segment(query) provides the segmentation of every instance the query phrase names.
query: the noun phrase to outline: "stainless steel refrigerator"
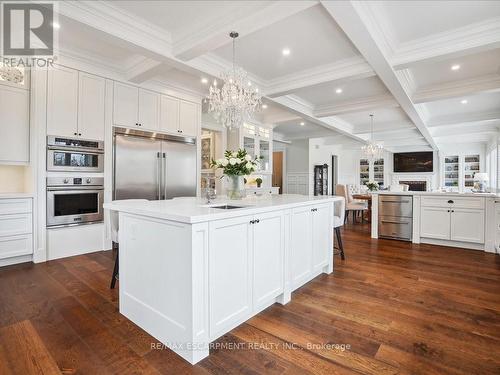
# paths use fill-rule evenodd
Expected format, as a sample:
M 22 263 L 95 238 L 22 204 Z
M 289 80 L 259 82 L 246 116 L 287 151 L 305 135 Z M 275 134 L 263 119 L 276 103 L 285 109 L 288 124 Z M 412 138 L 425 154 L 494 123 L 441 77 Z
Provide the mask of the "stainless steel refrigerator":
M 197 165 L 196 140 L 190 137 L 174 136 L 130 129 L 114 128 L 114 184 L 113 199 L 139 199 L 158 200 L 184 196 L 196 196 L 197 180 Z

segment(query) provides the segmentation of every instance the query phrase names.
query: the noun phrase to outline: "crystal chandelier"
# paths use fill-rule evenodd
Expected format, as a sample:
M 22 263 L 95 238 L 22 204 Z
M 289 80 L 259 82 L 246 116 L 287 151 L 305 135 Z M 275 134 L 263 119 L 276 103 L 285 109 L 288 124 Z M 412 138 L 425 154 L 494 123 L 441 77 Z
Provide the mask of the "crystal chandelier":
M 209 96 L 204 100 L 209 102 L 209 106 L 208 111 L 212 113 L 217 122 L 230 129 L 240 127 L 244 121 L 250 119 L 255 111 L 260 109 L 262 104 L 261 97 L 258 88 L 252 86 L 252 82 L 248 79 L 247 72 L 241 68 L 235 66 L 235 40 L 239 34 L 233 31 L 229 34 L 233 41 L 233 66 L 231 70 L 226 71 L 221 74 L 222 85 L 220 87 L 216 79 L 209 89 Z
M 371 161 L 382 158 L 383 154 L 383 145 L 379 144 L 374 141 L 373 132 L 373 114 L 370 114 L 371 122 L 371 136 L 369 140 L 366 144 L 362 146 L 362 150 L 365 156 L 365 158 Z

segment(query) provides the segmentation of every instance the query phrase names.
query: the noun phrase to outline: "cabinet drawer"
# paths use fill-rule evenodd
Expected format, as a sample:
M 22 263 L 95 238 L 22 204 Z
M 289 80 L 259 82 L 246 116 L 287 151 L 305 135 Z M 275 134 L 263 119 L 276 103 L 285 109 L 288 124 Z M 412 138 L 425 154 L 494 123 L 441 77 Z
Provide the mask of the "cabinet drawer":
M 31 214 L 13 214 L 11 215 L 0 215 L 0 236 L 10 236 L 24 234 L 28 234 L 32 233 L 32 219 Z
M 32 199 L 0 199 L 0 215 L 9 214 L 26 213 L 30 213 L 32 210 Z
M 411 218 L 406 218 L 386 216 L 380 216 L 379 219 L 379 237 L 395 238 L 407 240 L 411 240 L 412 236 L 412 224 L 413 222 Z
M 393 216 L 408 217 L 412 217 L 413 209 L 413 199 L 411 196 L 389 195 L 379 195 L 379 216 Z
M 12 236 L 4 237 L 0 237 L 0 259 L 23 255 L 32 254 L 32 237 L 31 233 L 26 235 Z
M 480 209 L 484 209 L 485 205 L 485 199 L 482 197 L 476 197 L 478 198 L 470 197 L 449 196 L 441 197 L 433 196 L 431 197 L 422 197 L 421 204 L 422 206 L 435 207 L 448 207 L 461 208 Z

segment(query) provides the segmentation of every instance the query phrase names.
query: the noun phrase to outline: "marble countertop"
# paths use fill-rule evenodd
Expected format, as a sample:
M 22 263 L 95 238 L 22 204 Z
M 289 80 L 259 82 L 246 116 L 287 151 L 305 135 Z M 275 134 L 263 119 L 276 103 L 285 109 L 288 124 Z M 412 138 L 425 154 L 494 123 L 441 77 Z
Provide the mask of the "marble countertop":
M 5 193 L 0 193 L 0 199 L 10 199 L 29 198 L 33 198 L 34 194 L 35 193 L 17 192 L 7 192 Z
M 469 193 L 447 192 L 440 192 L 418 191 L 375 191 L 370 194 L 389 195 L 415 195 L 438 196 L 449 196 L 470 197 L 498 197 L 498 195 L 494 193 Z
M 199 198 L 179 198 L 170 200 L 152 201 L 117 201 L 104 204 L 104 208 L 112 210 L 162 219 L 188 223 L 196 223 L 254 214 L 258 214 L 264 212 L 295 207 L 324 202 L 331 202 L 343 200 L 343 197 L 333 196 L 311 196 L 287 194 L 264 197 L 248 197 L 241 200 L 229 200 L 222 198 L 218 198 L 207 205 L 205 199 Z M 233 209 L 217 209 L 212 206 L 227 205 L 242 206 L 241 208 Z

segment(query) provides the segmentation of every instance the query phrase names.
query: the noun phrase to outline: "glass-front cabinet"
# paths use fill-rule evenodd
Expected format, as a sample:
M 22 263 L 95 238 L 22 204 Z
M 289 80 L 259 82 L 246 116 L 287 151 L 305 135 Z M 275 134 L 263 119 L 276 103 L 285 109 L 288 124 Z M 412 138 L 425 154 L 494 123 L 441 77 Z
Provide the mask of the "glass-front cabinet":
M 369 173 L 370 169 L 369 162 L 367 159 L 361 159 L 360 162 L 360 185 L 363 186 L 368 182 L 369 182 L 370 178 Z
M 272 173 L 272 130 L 269 128 L 260 124 L 244 123 L 242 127 L 228 131 L 228 149 L 235 150 L 239 148 L 244 148 L 251 157 L 260 156 L 261 170 L 257 173 L 262 174 Z

